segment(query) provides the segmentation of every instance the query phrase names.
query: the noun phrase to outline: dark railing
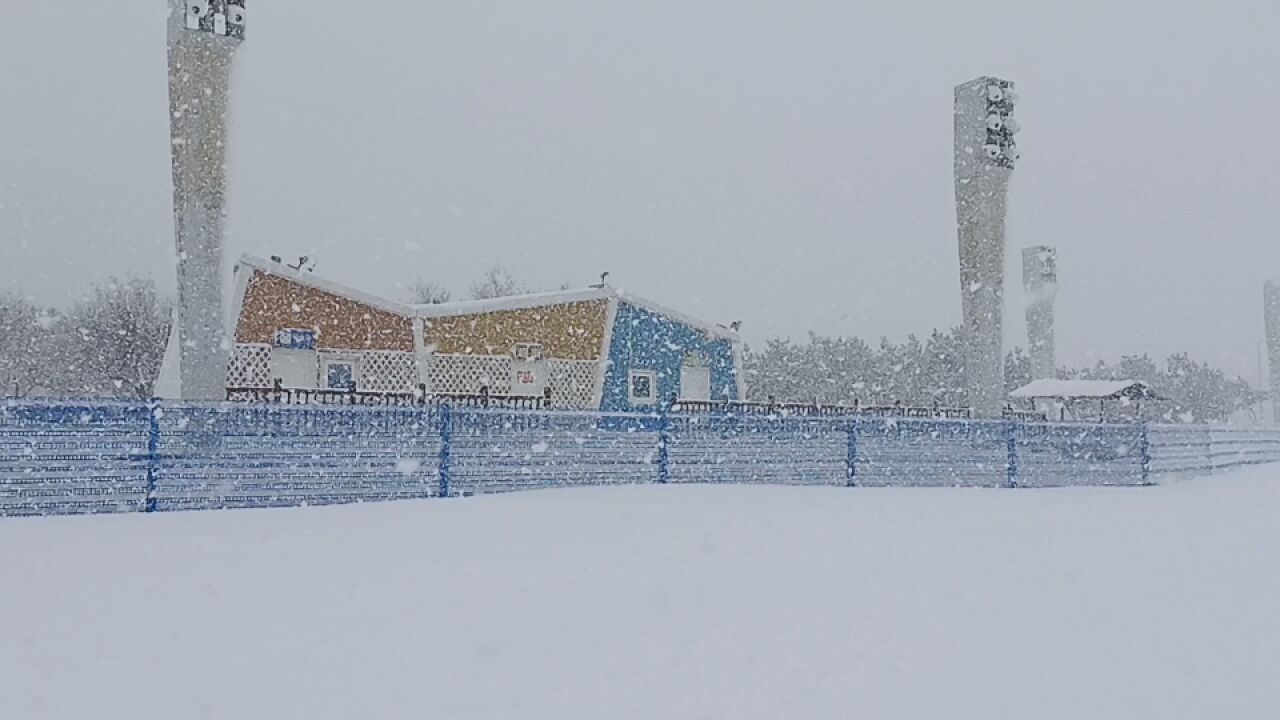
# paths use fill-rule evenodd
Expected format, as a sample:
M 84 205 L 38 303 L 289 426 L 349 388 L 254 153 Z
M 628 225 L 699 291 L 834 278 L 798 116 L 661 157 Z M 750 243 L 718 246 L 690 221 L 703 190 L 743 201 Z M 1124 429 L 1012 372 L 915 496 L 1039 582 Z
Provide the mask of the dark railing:
M 411 392 L 392 393 L 334 389 L 262 388 L 227 388 L 226 399 L 233 402 L 295 405 L 437 406 L 448 404 L 456 407 L 489 408 L 520 410 L 553 409 L 549 389 L 541 396 L 498 395 L 489 393 L 485 387 L 475 394 L 428 393 L 422 385 Z M 963 407 L 890 405 L 830 405 L 798 403 L 676 400 L 669 404 L 673 413 L 792 417 L 835 417 L 862 416 L 890 418 L 947 419 L 970 419 L 974 417 L 972 409 Z M 1023 422 L 1045 422 L 1048 418 L 1040 412 L 1006 408 L 1003 418 Z
M 1043 412 L 1030 410 L 1023 410 L 1012 408 L 1005 408 L 1003 415 L 1005 419 L 1023 422 L 1048 422 L 1047 414 Z
M 755 416 L 810 417 L 841 417 L 854 415 L 880 417 L 930 418 L 950 419 L 970 419 L 973 415 L 971 408 L 962 408 L 934 406 L 878 405 L 855 405 L 851 406 L 793 403 L 759 402 L 725 402 L 680 400 L 672 403 L 672 411 L 679 413 L 718 413 Z
M 435 407 L 445 404 L 456 407 L 522 410 L 536 410 L 549 409 L 551 405 L 549 393 L 542 396 L 522 396 L 489 394 L 483 387 L 477 394 L 454 394 L 428 393 L 421 387 L 412 392 L 392 393 L 334 389 L 264 388 L 227 388 L 226 399 L 232 402 L 292 405 Z

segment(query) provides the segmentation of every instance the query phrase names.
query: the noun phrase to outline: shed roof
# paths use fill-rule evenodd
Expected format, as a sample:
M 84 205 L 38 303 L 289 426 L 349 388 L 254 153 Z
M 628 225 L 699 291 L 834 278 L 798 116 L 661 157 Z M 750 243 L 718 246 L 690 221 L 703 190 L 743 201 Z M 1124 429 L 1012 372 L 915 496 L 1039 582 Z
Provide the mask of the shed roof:
M 1010 393 L 1011 397 L 1020 398 L 1093 398 L 1097 399 L 1114 398 L 1128 395 L 1153 396 L 1149 386 L 1145 382 L 1128 380 L 1110 381 L 1078 380 L 1061 380 L 1049 378 L 1036 380 Z

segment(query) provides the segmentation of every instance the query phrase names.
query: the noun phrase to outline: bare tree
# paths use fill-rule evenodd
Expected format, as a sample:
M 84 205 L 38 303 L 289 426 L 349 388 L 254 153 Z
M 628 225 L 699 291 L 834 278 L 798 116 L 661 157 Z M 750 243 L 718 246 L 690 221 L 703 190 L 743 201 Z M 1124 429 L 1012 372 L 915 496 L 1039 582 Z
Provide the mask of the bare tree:
M 441 304 L 449 302 L 452 297 L 451 292 L 443 286 L 431 281 L 419 279 L 409 289 L 411 302 L 415 304 Z
M 57 330 L 66 365 L 62 390 L 72 394 L 140 398 L 150 398 L 162 363 L 172 316 L 167 303 L 160 300 L 151 279 L 129 278 L 125 280 L 115 279 L 93 288 L 90 295 L 75 306 L 59 321 Z
M 470 288 L 471 298 L 476 300 L 503 297 L 528 293 L 529 289 L 504 270 L 497 266 L 487 269 L 481 280 L 472 284 Z

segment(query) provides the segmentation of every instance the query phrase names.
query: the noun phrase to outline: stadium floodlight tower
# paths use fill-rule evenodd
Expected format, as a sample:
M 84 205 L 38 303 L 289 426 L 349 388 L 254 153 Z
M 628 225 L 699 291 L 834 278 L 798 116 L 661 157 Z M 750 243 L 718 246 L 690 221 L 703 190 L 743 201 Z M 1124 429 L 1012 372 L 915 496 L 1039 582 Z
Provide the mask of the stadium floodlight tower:
M 1006 203 L 1009 180 L 1018 156 L 1013 138 L 1018 129 L 1012 114 L 1016 99 L 1012 82 L 992 77 L 981 77 L 955 87 L 955 174 L 966 376 L 971 404 L 981 416 L 999 416 L 1005 405 L 1002 331 Z
M 1022 260 L 1023 283 L 1026 303 L 1025 315 L 1027 328 L 1032 379 L 1054 378 L 1056 374 L 1055 339 L 1054 334 L 1054 303 L 1057 291 L 1056 249 L 1046 246 L 1035 246 L 1023 249 Z
M 1274 422 L 1280 425 L 1280 398 L 1275 397 L 1276 389 L 1280 387 L 1280 279 L 1265 282 L 1264 289 L 1264 311 L 1265 335 L 1269 361 L 1269 374 L 1272 410 Z
M 219 399 L 225 391 L 225 361 L 222 279 L 222 250 L 226 195 L 227 112 L 232 58 L 245 33 L 245 0 L 169 0 L 168 49 L 172 168 L 177 261 L 179 368 L 182 399 Z

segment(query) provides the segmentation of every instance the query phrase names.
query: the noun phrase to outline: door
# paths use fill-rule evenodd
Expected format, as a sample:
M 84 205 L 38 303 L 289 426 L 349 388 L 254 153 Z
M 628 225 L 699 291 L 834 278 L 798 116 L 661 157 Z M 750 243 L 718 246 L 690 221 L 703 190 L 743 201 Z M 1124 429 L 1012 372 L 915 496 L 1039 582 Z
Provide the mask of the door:
M 680 380 L 680 399 L 687 401 L 711 401 L 711 383 L 710 368 L 703 366 L 684 365 L 681 369 Z
M 317 355 L 314 351 L 282 348 L 278 347 L 272 349 L 270 360 L 270 375 L 273 380 L 279 379 L 283 388 L 298 389 L 314 389 L 317 384 Z

